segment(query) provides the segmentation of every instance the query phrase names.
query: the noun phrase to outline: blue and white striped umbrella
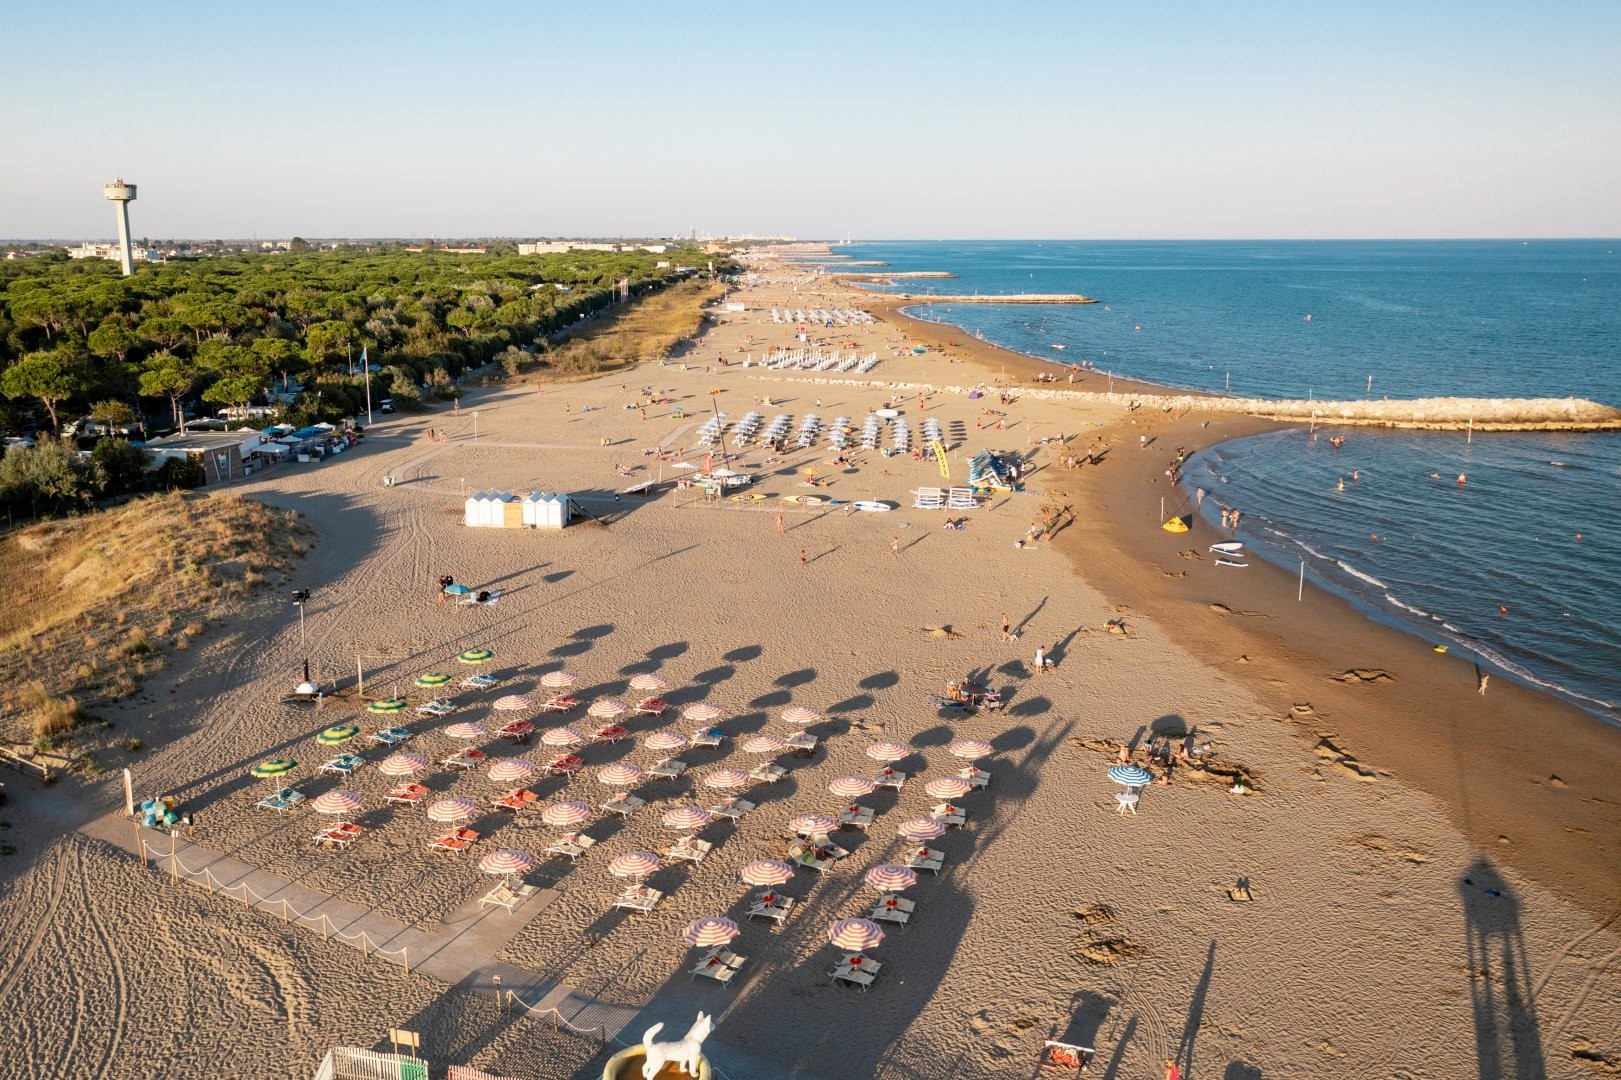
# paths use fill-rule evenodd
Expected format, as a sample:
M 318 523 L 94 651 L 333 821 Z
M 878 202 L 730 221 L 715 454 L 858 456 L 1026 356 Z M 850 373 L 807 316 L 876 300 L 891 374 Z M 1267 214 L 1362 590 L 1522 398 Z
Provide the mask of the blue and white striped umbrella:
M 1112 766 L 1108 771 L 1108 775 L 1113 782 L 1132 787 L 1138 787 L 1145 786 L 1151 783 L 1154 775 L 1148 770 L 1140 766 L 1128 764 Z

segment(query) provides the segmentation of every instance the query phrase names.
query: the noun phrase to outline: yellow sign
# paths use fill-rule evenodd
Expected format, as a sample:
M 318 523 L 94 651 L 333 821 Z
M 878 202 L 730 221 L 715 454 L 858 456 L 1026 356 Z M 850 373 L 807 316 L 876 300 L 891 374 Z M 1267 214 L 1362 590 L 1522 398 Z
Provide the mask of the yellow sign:
M 950 472 L 948 460 L 945 448 L 940 440 L 936 439 L 930 441 L 930 447 L 938 464 L 940 474 L 943 478 L 950 479 Z
M 399 1029 L 390 1028 L 389 1035 L 397 1053 L 402 1046 L 416 1052 L 420 1052 L 421 1033 Z

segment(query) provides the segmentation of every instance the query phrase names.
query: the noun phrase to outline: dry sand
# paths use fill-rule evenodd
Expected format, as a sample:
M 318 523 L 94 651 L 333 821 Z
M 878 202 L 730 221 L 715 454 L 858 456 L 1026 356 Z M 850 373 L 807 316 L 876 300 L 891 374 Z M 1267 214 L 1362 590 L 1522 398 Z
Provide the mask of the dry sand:
M 298 581 L 312 589 L 309 651 L 326 679 L 350 679 L 360 654 L 370 690 L 399 688 L 471 645 L 494 649 L 501 689 L 464 698 L 460 719 L 490 719 L 489 703 L 562 664 L 580 672 L 582 698 L 625 693 L 629 675 L 654 669 L 671 679 L 673 704 L 710 700 L 728 708 L 726 746 L 683 753 L 693 772 L 636 789 L 651 804 L 625 822 L 595 822 L 596 850 L 529 875 L 559 894 L 523 924 L 498 959 L 646 1013 L 626 1033 L 706 1007 L 720 1014 L 712 1054 L 730 1077 L 1030 1077 L 1044 1037 L 1096 1046 L 1099 1076 L 1157 1077 L 1173 1055 L 1189 1077 L 1594 1076 L 1621 1068 L 1621 976 L 1617 970 L 1614 746 L 1607 732 L 1587 765 L 1562 743 L 1535 766 L 1514 746 L 1498 755 L 1516 769 L 1561 774 L 1564 788 L 1502 777 L 1494 800 L 1460 780 L 1465 807 L 1435 774 L 1449 753 L 1465 778 L 1500 768 L 1488 747 L 1430 732 L 1410 755 L 1402 731 L 1431 731 L 1435 699 L 1350 701 L 1419 682 L 1389 659 L 1398 681 L 1350 688 L 1328 680 L 1310 641 L 1223 640 L 1192 612 L 1265 604 L 1211 578 L 1155 579 L 1177 550 L 1205 542 L 1140 529 L 1149 481 L 1124 467 L 1035 474 L 1032 492 L 998 497 L 950 533 L 938 512 L 856 514 L 779 503 L 706 505 L 683 492 L 615 502 L 612 491 L 650 475 L 642 447 L 692 445 L 696 421 L 624 409 L 648 383 L 699 415 L 715 400 L 735 419 L 768 393 L 789 413 L 862 416 L 890 392 L 711 363 L 789 335 L 755 309 L 708 332 L 686 362 L 568 386 L 479 390 L 459 413 L 387 419 L 358 452 L 257 477 L 247 492 L 308 515 L 320 539 Z M 74 828 L 119 801 L 113 786 L 8 779 L 15 854 L 0 861 L 0 1013 L 25 1018 L 8 1026 L 4 1076 L 308 1076 L 328 1045 L 382 1046 L 393 1024 L 423 1031 L 426 1056 L 526 1077 L 590 1076 L 596 1047 L 540 1021 L 502 1016 L 485 985 L 446 986 L 168 878 Z M 374 830 L 343 854 L 311 851 L 314 815 L 258 812 L 247 766 L 285 750 L 312 768 L 326 755 L 311 735 L 345 713 L 282 703 L 303 658 L 293 610 L 271 600 L 218 627 L 113 718 L 154 749 L 136 761 L 138 793 L 173 792 L 198 813 L 197 842 L 428 929 L 489 885 L 468 862 L 431 860 L 420 848 L 426 822 L 378 807 L 385 779 L 369 769 L 353 780 Z M 748 923 L 733 948 L 750 959 L 738 986 L 689 983 L 680 929 L 701 914 L 742 915 L 741 864 L 784 851 L 789 816 L 839 808 L 828 782 L 874 769 L 862 750 L 875 737 L 909 740 L 918 751 L 900 767 L 929 777 L 957 766 L 943 746 L 960 732 L 992 741 L 991 787 L 964 797 L 970 826 L 941 838 L 947 870 L 909 890 L 919 914 L 871 953 L 886 965 L 871 993 L 829 985 L 825 924 L 871 906 L 860 873 L 904 850 L 894 825 L 931 805 L 918 783 L 860 800 L 879 812 L 871 832 L 836 834 L 853 855 L 820 880 L 803 871 L 783 891 L 801 903 L 783 928 Z M 825 746 L 757 797 L 757 812 L 700 833 L 717 847 L 703 864 L 660 870 L 651 882 L 669 894 L 650 916 L 605 915 L 620 885 L 604 868 L 619 851 L 668 846 L 661 810 L 706 796 L 693 782 L 714 763 L 753 765 L 734 736 L 791 730 L 776 715 L 788 703 L 823 709 Z M 1105 770 L 1110 742 L 1193 725 L 1255 779 L 1251 795 L 1187 775 L 1143 793 L 1139 817 L 1118 816 Z M 1007 431 L 975 433 L 977 402 L 942 392 L 928 406 L 952 433 L 954 476 L 976 448 L 1024 449 L 1029 432 L 1125 440 L 1135 429 L 1121 407 L 1032 401 L 1013 406 Z M 826 442 L 765 471 L 758 449 L 741 456 L 765 493 L 801 493 L 794 470 L 815 464 L 835 480 L 829 496 L 893 500 L 939 479 L 933 463 L 865 455 L 857 472 L 828 467 Z M 464 529 L 462 491 L 569 489 L 610 522 L 547 533 Z M 967 672 L 986 673 L 1010 698 L 1004 712 L 946 721 L 922 697 Z M 1589 834 L 1586 870 L 1566 876 L 1521 854 L 1542 826 L 1567 811 Z M 871 379 L 956 386 L 979 382 L 966 342 L 949 358 L 888 357 Z M 1045 498 L 1071 482 L 1081 520 L 1048 543 L 1015 548 Z M 431 585 L 441 572 L 504 593 L 493 608 L 439 605 Z M 655 761 L 638 739 L 681 721 L 631 720 L 638 742 L 587 750 L 588 774 L 611 760 Z M 490 817 L 486 845 L 540 850 L 552 830 Z M 827 336 L 885 352 L 918 328 L 883 324 Z M 485 798 L 496 789 L 484 776 L 431 773 L 430 787 Z M 784 269 L 742 296 L 752 309 L 793 299 Z M 607 791 L 587 775 L 532 787 L 600 802 Z M 419 748 L 448 753 L 445 723 L 410 716 Z M 1056 649 L 1056 672 L 1028 672 L 1037 644 Z M 996 626 L 1005 611 L 1023 636 L 1004 644 Z M 451 431 L 450 445 L 422 441 L 428 426 Z M 497 742 L 492 754 L 544 753 Z

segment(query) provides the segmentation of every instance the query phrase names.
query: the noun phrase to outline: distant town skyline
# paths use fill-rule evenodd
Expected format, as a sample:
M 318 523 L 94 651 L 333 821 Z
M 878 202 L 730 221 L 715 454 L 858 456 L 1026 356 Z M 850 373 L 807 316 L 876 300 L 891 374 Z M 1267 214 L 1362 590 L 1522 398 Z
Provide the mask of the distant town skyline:
M 291 3 L 267 10 L 182 3 L 139 10 L 73 1 L 9 11 L 0 132 L 12 166 L 0 172 L 0 239 L 112 239 L 117 225 L 101 187 L 120 176 L 141 188 L 129 214 L 135 238 L 648 237 L 746 233 L 821 238 L 1396 238 L 1621 236 L 1621 4 L 1559 0 L 1532 8 L 1453 1 L 1316 10 L 1241 1 L 1218 9 L 1166 2 L 1112 10 L 1075 5 L 843 4 L 776 10 L 749 4 L 568 6 Z

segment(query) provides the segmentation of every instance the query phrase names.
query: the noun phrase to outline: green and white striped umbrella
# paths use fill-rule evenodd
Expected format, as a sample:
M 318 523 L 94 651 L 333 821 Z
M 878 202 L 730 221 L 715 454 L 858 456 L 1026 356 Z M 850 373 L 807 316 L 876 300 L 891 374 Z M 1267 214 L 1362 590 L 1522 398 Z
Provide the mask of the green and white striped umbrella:
M 260 762 L 250 769 L 250 775 L 256 778 L 272 778 L 282 776 L 297 766 L 297 761 L 287 758 L 272 758 Z
M 414 681 L 415 685 L 422 688 L 434 688 L 446 685 L 452 681 L 452 675 L 438 672 L 427 672 L 416 677 Z
M 373 701 L 368 703 L 367 712 L 384 714 L 400 712 L 407 708 L 407 703 L 404 699 L 393 698 Z
M 326 745 L 337 745 L 348 741 L 358 735 L 360 730 L 357 724 L 339 724 L 325 729 L 316 736 L 317 742 Z
M 494 657 L 493 652 L 487 649 L 469 649 L 458 654 L 457 659 L 460 663 L 467 665 L 481 665 L 493 661 Z

